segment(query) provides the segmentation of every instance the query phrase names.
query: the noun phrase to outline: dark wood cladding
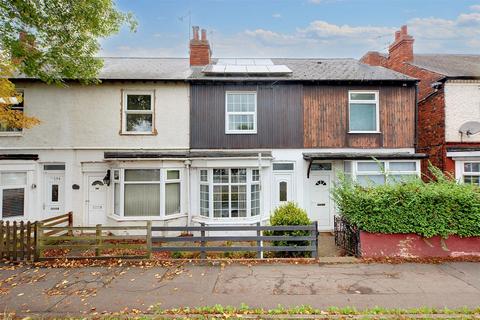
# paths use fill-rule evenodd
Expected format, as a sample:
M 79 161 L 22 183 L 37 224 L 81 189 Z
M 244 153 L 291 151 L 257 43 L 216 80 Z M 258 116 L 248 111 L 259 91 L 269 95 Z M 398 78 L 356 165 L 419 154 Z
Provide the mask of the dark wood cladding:
M 414 148 L 415 112 L 415 86 L 345 86 L 305 85 L 303 89 L 304 95 L 304 148 Z M 348 134 L 348 90 L 379 90 L 380 134 Z
M 190 116 L 191 136 L 190 141 L 192 149 L 218 149 L 222 148 L 235 149 L 258 148 L 303 148 L 303 88 L 301 84 L 263 84 L 259 85 L 239 84 L 191 84 L 191 108 Z M 225 91 L 257 91 L 257 134 L 225 134 Z

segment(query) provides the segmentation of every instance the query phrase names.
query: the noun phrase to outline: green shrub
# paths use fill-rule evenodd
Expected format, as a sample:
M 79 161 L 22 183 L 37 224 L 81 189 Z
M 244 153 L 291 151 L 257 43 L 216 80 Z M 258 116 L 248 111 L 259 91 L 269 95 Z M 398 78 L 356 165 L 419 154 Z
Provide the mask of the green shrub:
M 307 213 L 294 202 L 289 202 L 276 208 L 270 218 L 270 223 L 272 226 L 293 225 L 309 225 L 312 223 L 308 217 Z M 268 235 L 278 235 L 307 236 L 311 233 L 308 231 L 272 231 L 265 234 Z M 306 246 L 310 245 L 308 241 L 273 241 L 273 246 Z M 285 257 L 309 257 L 311 253 L 309 252 L 277 252 L 274 256 Z
M 457 235 L 462 237 L 475 236 L 480 236 L 480 189 L 474 185 L 457 183 L 454 179 L 444 176 L 437 168 L 430 168 L 436 180 L 425 182 L 420 179 L 412 179 L 402 183 L 363 187 L 344 177 L 340 177 L 339 181 L 334 188 L 332 194 L 341 215 L 351 223 L 368 232 L 389 234 L 398 233 L 414 233 L 425 237 Z

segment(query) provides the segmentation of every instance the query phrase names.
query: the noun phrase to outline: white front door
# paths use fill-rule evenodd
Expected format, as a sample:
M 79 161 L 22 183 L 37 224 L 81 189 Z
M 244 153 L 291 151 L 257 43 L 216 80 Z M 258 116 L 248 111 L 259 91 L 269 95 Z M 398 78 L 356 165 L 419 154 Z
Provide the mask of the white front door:
M 88 191 L 86 203 L 88 214 L 88 224 L 92 226 L 98 224 L 106 224 L 106 212 L 107 190 L 107 186 L 103 182 L 103 175 L 88 175 L 86 180 L 88 184 Z
M 49 217 L 64 214 L 65 188 L 65 172 L 50 172 L 46 171 L 44 174 L 45 187 L 44 188 L 44 203 L 43 207 L 44 211 L 44 217 L 48 218 Z
M 333 228 L 333 219 L 331 209 L 331 203 L 330 192 L 332 177 L 329 172 L 321 171 L 311 171 L 309 179 L 310 188 L 310 203 L 309 218 L 313 221 L 318 221 L 319 229 L 329 230 Z
M 274 185 L 273 189 L 274 195 L 273 194 L 274 204 L 274 208 L 275 208 L 289 201 L 295 201 L 294 195 L 293 182 L 293 172 L 291 173 L 274 173 Z

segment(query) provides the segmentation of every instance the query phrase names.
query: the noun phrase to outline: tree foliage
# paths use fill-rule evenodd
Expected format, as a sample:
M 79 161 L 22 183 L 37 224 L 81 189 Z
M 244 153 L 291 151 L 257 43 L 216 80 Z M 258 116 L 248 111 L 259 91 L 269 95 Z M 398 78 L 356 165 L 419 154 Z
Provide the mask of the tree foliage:
M 351 223 L 368 232 L 392 234 L 399 233 L 413 233 L 427 237 L 457 235 L 464 237 L 471 236 L 480 236 L 480 188 L 476 185 L 459 183 L 455 180 L 442 174 L 440 170 L 432 167 L 431 171 L 434 179 L 426 183 L 420 179 L 412 179 L 401 183 L 378 186 L 363 187 L 342 176 L 333 191 L 333 197 L 343 217 Z
M 21 73 L 30 78 L 37 78 L 47 83 L 63 84 L 66 79 L 74 79 L 84 83 L 96 83 L 98 74 L 102 66 L 102 60 L 95 57 L 100 48 L 99 40 L 118 32 L 123 24 L 128 24 L 133 31 L 136 27 L 136 22 L 131 13 L 124 13 L 117 10 L 113 0 L 0 0 L 0 75 L 2 79 L 0 83 L 0 96 L 2 100 L 0 106 L 0 121 L 5 124 L 16 127 L 27 127 L 39 122 L 12 111 L 9 105 L 14 100 L 14 85 L 6 79 L 17 73 Z

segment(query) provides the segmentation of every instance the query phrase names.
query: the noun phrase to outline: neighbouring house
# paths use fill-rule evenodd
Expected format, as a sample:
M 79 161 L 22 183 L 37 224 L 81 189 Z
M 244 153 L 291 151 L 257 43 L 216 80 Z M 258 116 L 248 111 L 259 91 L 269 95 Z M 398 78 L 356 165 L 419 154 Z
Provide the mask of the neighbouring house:
M 367 65 L 352 59 L 249 59 L 242 58 L 213 59 L 205 31 L 194 27 L 189 58 L 104 58 L 105 65 L 100 74 L 101 84 L 85 86 L 69 80 L 66 87 L 49 85 L 21 76 L 13 79 L 24 95 L 24 103 L 16 107 L 41 119 L 42 123 L 33 129 L 18 131 L 2 127 L 0 134 L 0 214 L 3 219 L 38 219 L 73 210 L 75 223 L 84 225 L 144 223 L 151 219 L 155 225 L 216 224 L 253 224 L 266 221 L 274 208 L 287 201 L 296 201 L 323 230 L 332 230 L 335 206 L 330 197 L 330 189 L 341 171 L 362 183 L 384 183 L 420 174 L 421 154 L 415 153 L 416 79 L 383 67 Z
M 414 38 L 408 34 L 407 26 L 402 26 L 400 30 L 395 33 L 395 40 L 389 47 L 388 54 L 376 52 L 368 52 L 361 58 L 361 62 L 374 66 L 382 66 L 405 74 L 420 80 L 418 87 L 418 143 L 416 147 L 417 152 L 425 153 L 430 156 L 422 162 L 422 171 L 428 176 L 428 161 L 447 173 L 454 174 L 459 181 L 480 184 L 480 55 L 450 54 L 415 54 L 413 46 Z

